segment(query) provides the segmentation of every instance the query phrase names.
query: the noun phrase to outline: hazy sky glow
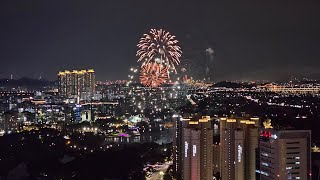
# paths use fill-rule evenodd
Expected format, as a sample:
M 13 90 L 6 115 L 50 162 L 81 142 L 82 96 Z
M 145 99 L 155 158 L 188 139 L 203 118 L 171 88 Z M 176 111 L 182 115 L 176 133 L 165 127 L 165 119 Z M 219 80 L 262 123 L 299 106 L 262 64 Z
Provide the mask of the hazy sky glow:
M 57 71 L 64 69 L 89 68 L 95 68 L 98 80 L 113 79 L 126 79 L 130 65 L 137 65 L 135 53 L 137 49 L 136 45 L 140 37 L 151 28 L 163 28 L 176 35 L 184 52 L 184 58 L 189 58 L 188 54 L 201 52 L 211 46 L 215 51 L 215 80 L 226 79 L 230 80 L 265 79 L 279 79 L 294 75 L 308 75 L 319 77 L 320 57 L 320 1 L 314 0 L 303 1 L 299 0 L 255 1 L 213 0 L 196 3 L 144 0 L 92 1 L 74 0 L 48 1 L 4 0 L 0 2 L 0 78 L 8 77 L 11 73 L 18 77 L 26 76 L 37 77 L 42 76 L 49 79 L 56 79 Z M 200 60 L 190 58 L 194 61 Z

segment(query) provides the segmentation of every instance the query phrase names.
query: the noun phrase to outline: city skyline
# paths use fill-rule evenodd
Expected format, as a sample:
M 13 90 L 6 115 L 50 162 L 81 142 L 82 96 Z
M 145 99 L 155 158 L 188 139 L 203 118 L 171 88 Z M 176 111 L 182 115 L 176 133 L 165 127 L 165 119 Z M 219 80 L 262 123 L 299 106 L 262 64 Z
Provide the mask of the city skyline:
M 320 42 L 320 1 L 283 0 L 273 1 L 253 1 L 210 0 L 195 2 L 183 1 L 123 0 L 117 2 L 77 0 L 39 1 L 12 0 L 0 2 L 0 179 L 31 179 L 80 179 L 188 180 L 276 180 L 299 179 L 308 180 L 320 178 L 320 133 L 318 129 L 320 116 L 320 56 L 319 52 Z
M 205 2 L 201 4 L 192 3 L 164 2 L 155 6 L 145 1 L 124 1 L 115 3 L 103 2 L 89 3 L 85 1 L 63 1 L 54 3 L 37 1 L 30 2 L 16 1 L 1 2 L 0 21 L 4 27 L 0 30 L 0 46 L 2 50 L 0 56 L 2 67 L 0 71 L 0 78 L 10 78 L 11 73 L 15 77 L 19 78 L 23 77 L 42 78 L 52 80 L 57 79 L 57 72 L 62 69 L 84 69 L 95 68 L 97 73 L 97 80 L 114 79 L 126 79 L 130 66 L 137 66 L 136 46 L 141 36 L 152 28 L 163 28 L 173 33 L 177 37 L 183 51 L 182 64 L 186 61 L 199 62 L 203 61 L 202 55 L 209 48 L 214 49 L 214 61 L 213 65 L 214 81 L 227 80 L 277 80 L 288 79 L 291 75 L 320 78 L 317 68 L 320 64 L 318 50 L 320 37 L 318 33 L 320 25 L 316 23 L 320 16 L 319 7 L 320 3 L 315 1 L 302 4 L 300 1 L 255 2 L 251 1 L 239 2 Z M 194 66 L 193 71 L 200 71 Z

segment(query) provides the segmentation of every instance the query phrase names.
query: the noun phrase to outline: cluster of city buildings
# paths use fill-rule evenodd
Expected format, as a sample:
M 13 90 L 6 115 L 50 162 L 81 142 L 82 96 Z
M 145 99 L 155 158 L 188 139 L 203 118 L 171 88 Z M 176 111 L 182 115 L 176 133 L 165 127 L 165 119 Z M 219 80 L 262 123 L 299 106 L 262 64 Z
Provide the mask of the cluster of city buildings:
M 58 73 L 58 79 L 57 84 L 52 83 L 50 86 L 38 87 L 40 83 L 35 80 L 29 83 L 27 87 L 0 87 L 5 90 L 0 91 L 0 133 L 8 133 L 19 132 L 25 130 L 38 128 L 39 125 L 49 127 L 57 127 L 57 123 L 62 122 L 80 122 L 83 116 L 85 121 L 92 118 L 82 114 L 89 114 L 86 112 L 97 108 L 94 106 L 90 107 L 86 104 L 80 106 L 80 101 L 86 102 L 96 97 L 95 84 L 95 77 L 94 70 L 90 69 L 91 70 L 84 70 L 62 71 Z M 113 113 L 108 111 L 108 115 Z M 108 108 L 104 108 L 106 112 Z
M 307 130 L 282 130 L 272 128 L 269 123 L 264 123 L 266 127 L 260 127 L 260 122 L 259 118 L 251 117 L 232 117 L 212 118 L 208 116 L 190 115 L 182 115 L 175 114 L 173 118 L 175 130 L 175 137 L 173 143 L 173 153 L 174 161 L 173 168 L 176 174 L 176 179 L 190 180 L 203 179 L 242 180 L 253 180 L 257 179 L 266 180 L 279 180 L 296 179 L 311 180 L 311 132 Z M 215 124 L 219 126 L 219 133 L 220 137 L 217 141 L 215 137 Z
M 56 83 L 43 89 L 35 89 L 27 87 L 12 88 L 8 87 L 4 90 L 0 92 L 0 132 L 4 133 L 19 132 L 34 125 L 38 125 L 50 127 L 57 127 L 58 122 L 64 122 L 68 124 L 72 123 L 89 122 L 94 122 L 99 119 L 119 118 L 125 116 L 127 117 L 140 115 L 146 112 L 151 116 L 157 113 L 175 108 L 185 101 L 184 99 L 186 91 L 178 85 L 172 85 L 155 89 L 145 88 L 138 84 L 129 84 L 119 81 L 110 84 L 100 83 L 96 83 L 95 72 L 92 68 L 88 70 L 71 70 L 59 71 Z
M 320 85 L 302 84 L 304 85 L 278 85 L 274 84 L 270 83 L 272 84 L 268 84 L 261 86 L 258 87 L 261 89 L 263 89 L 272 92 L 279 93 L 296 94 L 319 94 L 320 92 Z
M 92 68 L 88 70 L 67 70 L 59 72 L 57 84 L 51 88 L 39 91 L 24 89 L 13 89 L 9 91 L 0 91 L 0 134 L 16 132 L 43 127 L 59 128 L 59 122 L 69 123 L 90 122 L 112 118 L 119 119 L 125 116 L 127 126 L 131 122 L 136 124 L 147 116 L 156 121 L 159 117 L 163 118 L 186 103 L 197 107 L 199 103 L 207 101 L 211 105 L 201 106 L 202 109 L 212 114 L 223 112 L 224 116 L 216 116 L 212 117 L 194 113 L 188 113 L 174 114 L 172 118 L 174 131 L 173 144 L 173 168 L 177 179 L 190 180 L 200 179 L 245 180 L 298 179 L 311 180 L 311 131 L 303 130 L 293 130 L 274 128 L 268 123 L 262 123 L 259 118 L 247 116 L 232 116 L 237 110 L 242 108 L 251 101 L 257 104 L 262 105 L 285 107 L 294 107 L 298 117 L 305 119 L 312 116 L 316 102 L 306 102 L 307 98 L 287 98 L 287 94 L 320 94 L 319 87 L 313 86 L 277 86 L 272 84 L 251 88 L 220 88 L 196 86 L 188 84 L 173 83 L 156 88 L 146 88 L 137 83 L 118 82 L 114 83 L 96 83 L 95 72 Z M 92 127 L 85 127 L 82 131 L 91 131 Z M 207 99 L 212 96 L 211 101 Z
M 96 87 L 95 78 L 95 72 L 92 68 L 88 70 L 75 70 L 71 71 L 67 70 L 59 72 L 58 75 L 58 83 L 59 91 L 60 95 L 64 96 L 64 97 L 76 99 L 78 103 L 82 100 L 86 100 L 88 101 L 92 99 L 95 92 L 95 85 Z

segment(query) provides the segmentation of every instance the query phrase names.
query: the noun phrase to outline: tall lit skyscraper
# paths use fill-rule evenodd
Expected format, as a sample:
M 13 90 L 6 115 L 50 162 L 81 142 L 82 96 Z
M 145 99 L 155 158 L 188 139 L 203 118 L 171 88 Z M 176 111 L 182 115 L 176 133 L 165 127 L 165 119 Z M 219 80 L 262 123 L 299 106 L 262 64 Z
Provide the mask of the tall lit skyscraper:
M 212 179 L 213 175 L 213 162 L 212 164 L 213 156 L 213 132 L 209 115 L 201 118 L 194 117 L 192 118 L 182 118 L 176 123 L 181 124 L 175 127 L 179 128 L 176 131 L 176 140 L 174 140 L 174 161 L 175 169 L 177 173 L 177 178 L 185 180 L 207 180 Z
M 221 176 L 222 180 L 248 180 L 246 179 L 254 180 L 255 178 L 256 150 L 258 147 L 258 134 L 259 118 L 220 118 L 220 156 Z
M 58 73 L 59 88 L 59 92 L 61 96 L 63 96 L 67 98 L 73 98 L 78 100 L 76 101 L 85 100 L 90 100 L 92 97 L 95 91 L 95 74 L 93 69 L 88 69 L 90 70 L 79 70 L 67 71 L 69 70 L 63 71 Z
M 311 131 L 305 130 L 280 130 L 278 131 L 270 129 L 265 130 L 261 131 L 259 144 L 260 148 L 260 159 L 258 168 L 256 173 L 260 174 L 260 180 L 285 180 L 292 179 L 311 180 L 311 151 L 310 147 L 311 139 Z
M 181 166 L 182 166 L 183 157 L 182 153 L 183 139 L 182 140 L 183 134 L 183 129 L 187 127 L 192 117 L 184 117 L 184 119 L 181 115 L 175 114 L 174 114 L 172 118 L 173 118 L 174 126 L 174 132 L 175 136 L 173 139 L 173 157 L 174 171 L 176 176 L 178 180 L 181 179 L 182 179 L 182 174 L 183 174 Z

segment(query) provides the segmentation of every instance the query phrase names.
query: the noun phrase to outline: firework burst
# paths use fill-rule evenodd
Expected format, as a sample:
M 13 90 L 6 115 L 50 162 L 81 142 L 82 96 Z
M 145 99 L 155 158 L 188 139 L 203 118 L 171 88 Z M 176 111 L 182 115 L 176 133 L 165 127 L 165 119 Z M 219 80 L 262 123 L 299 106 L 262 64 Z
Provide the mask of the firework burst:
M 166 31 L 161 29 L 160 30 L 152 29 L 151 29 L 149 33 L 150 34 L 144 34 L 142 38 L 140 40 L 137 46 L 138 50 L 136 54 L 138 58 L 138 62 L 141 61 L 143 62 L 142 67 L 146 64 L 151 62 L 155 62 L 162 65 L 167 67 L 168 72 L 172 69 L 175 73 L 176 71 L 175 66 L 179 64 L 182 52 L 180 47 L 178 46 L 178 42 L 173 35 Z
M 140 80 L 143 85 L 149 87 L 157 87 L 163 83 L 168 79 L 168 69 L 167 67 L 155 62 L 153 63 L 150 62 L 145 64 L 141 67 L 140 76 Z

